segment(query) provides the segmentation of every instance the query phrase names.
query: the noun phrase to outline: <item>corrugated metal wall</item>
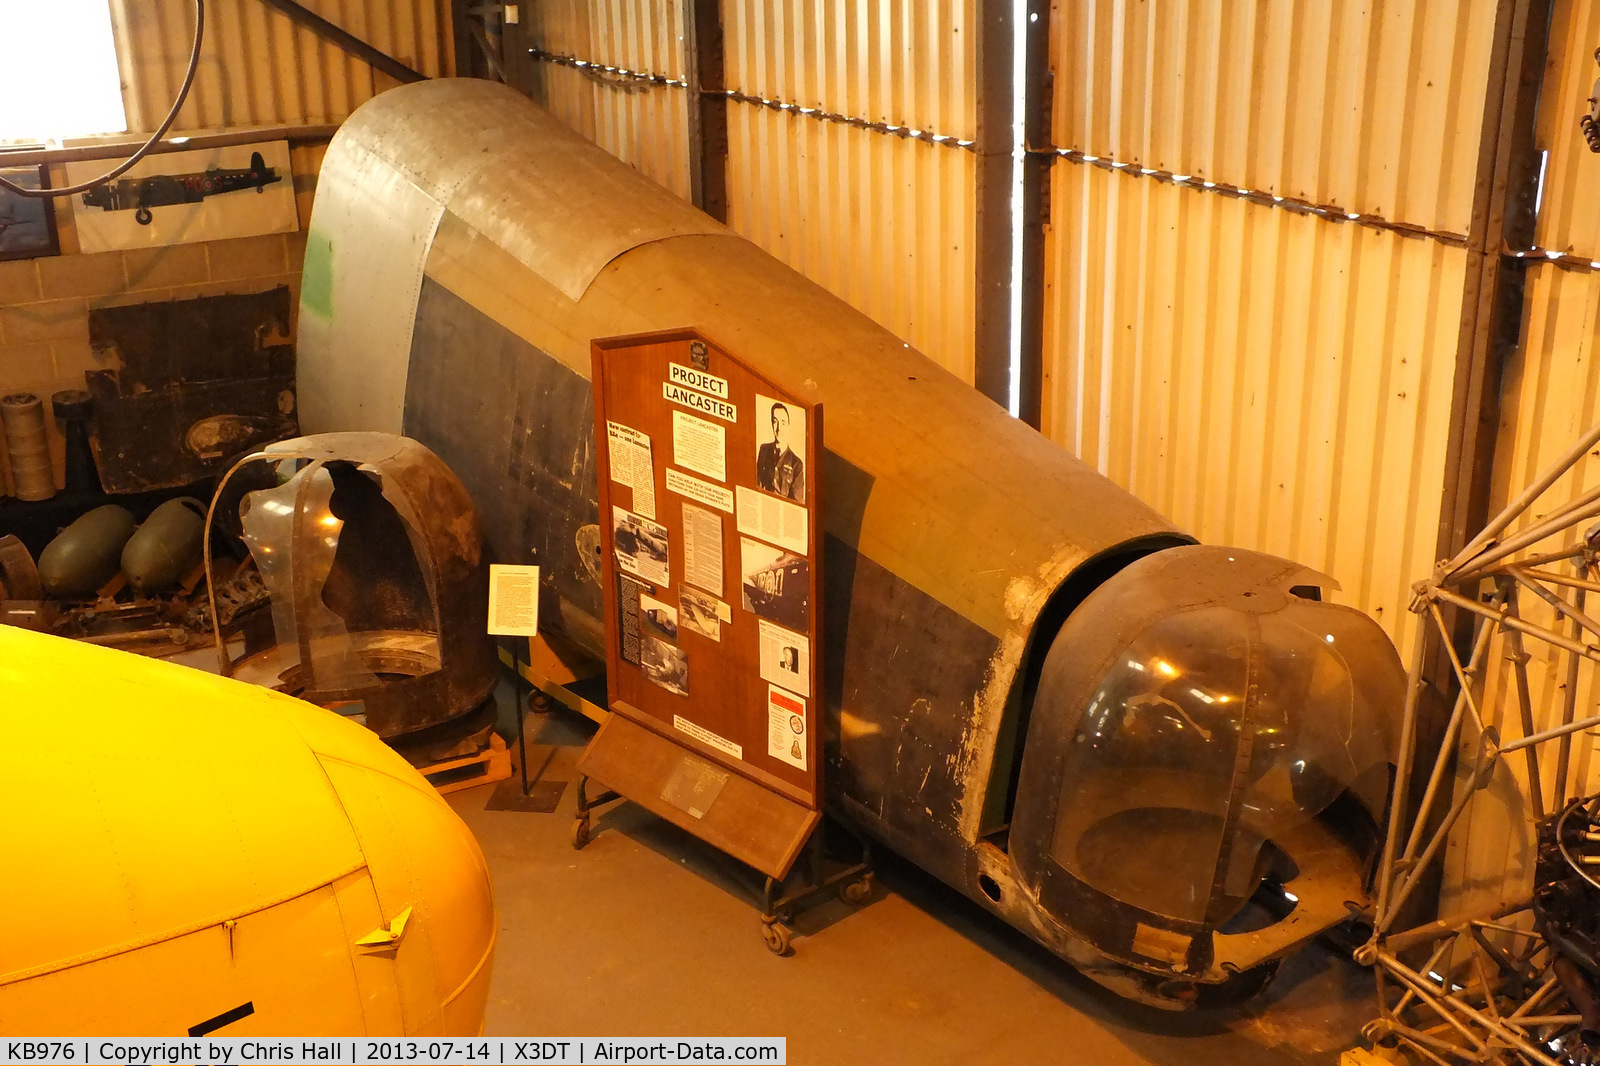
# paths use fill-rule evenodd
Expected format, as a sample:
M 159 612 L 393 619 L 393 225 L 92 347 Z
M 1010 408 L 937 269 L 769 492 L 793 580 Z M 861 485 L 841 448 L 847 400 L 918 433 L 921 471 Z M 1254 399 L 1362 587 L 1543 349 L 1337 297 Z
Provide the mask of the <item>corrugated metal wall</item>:
M 1465 262 L 1456 234 L 1467 232 L 1495 4 L 1491 1 L 1237 5 L 1075 1 L 1059 10 L 1054 27 L 1055 146 L 1082 154 L 1055 162 L 1047 268 L 1044 430 L 1203 540 L 1284 554 L 1329 572 L 1345 586 L 1337 600 L 1370 612 L 1404 648 L 1412 637 L 1408 584 L 1432 567 Z M 1346 213 L 1436 234 L 1412 236 L 1326 217 Z M 1249 199 L 1203 187 L 1203 181 L 1253 192 Z M 1296 212 L 1272 202 L 1274 196 L 1304 202 Z
M 968 148 L 976 133 L 977 0 L 930 4 L 909 0 L 724 0 L 724 83 L 729 90 L 728 222 L 734 229 L 846 300 L 967 381 L 972 381 L 975 302 L 976 157 Z M 619 0 L 561 0 L 537 5 L 531 30 L 536 47 L 549 54 L 539 64 L 542 102 L 576 129 L 686 199 L 689 194 L 688 105 L 685 89 L 656 83 L 648 85 L 553 60 L 558 56 L 681 80 L 685 71 L 683 0 L 643 6 Z M 844 124 L 840 118 L 898 128 L 893 131 Z M 896 136 L 901 131 L 917 130 L 923 137 Z
M 231 127 L 338 123 L 368 98 L 396 83 L 257 0 L 209 0 L 206 6 L 206 34 L 195 84 L 173 129 L 198 130 Z M 192 0 L 110 0 L 130 132 L 148 132 L 158 127 L 179 87 L 190 55 L 194 21 Z M 452 72 L 450 0 L 303 0 L 305 6 L 357 37 L 430 77 Z
M 1068 163 L 1056 164 L 1051 339 L 1055 356 L 1046 369 L 1044 431 L 1202 540 L 1276 553 L 1327 571 L 1344 585 L 1338 600 L 1371 612 L 1399 639 L 1409 630 L 1409 584 L 1431 567 L 1466 252 L 1441 243 L 1345 225 Z
M 1464 235 L 1469 220 L 1495 4 L 1486 0 L 1410 0 L 1227 4 L 1204 0 L 1068 0 L 1056 14 L 1055 144 L 1139 165 L 1309 200 Z
M 690 197 L 689 102 L 687 90 L 681 85 L 653 84 L 612 76 L 601 70 L 578 68 L 545 61 L 538 65 L 541 103 L 579 132 L 685 199 Z M 553 0 L 526 6 L 536 47 L 551 54 L 641 73 L 656 74 L 681 83 L 687 71 L 684 0 L 658 0 L 644 5 L 630 0 Z
M 957 143 L 976 138 L 978 0 L 923 3 L 916 0 L 725 0 L 725 84 L 742 95 L 791 106 L 787 111 L 739 100 L 729 101 L 729 222 L 736 230 L 849 302 L 966 381 L 972 381 L 975 305 L 976 156 Z M 823 120 L 800 108 L 947 137 L 938 143 Z

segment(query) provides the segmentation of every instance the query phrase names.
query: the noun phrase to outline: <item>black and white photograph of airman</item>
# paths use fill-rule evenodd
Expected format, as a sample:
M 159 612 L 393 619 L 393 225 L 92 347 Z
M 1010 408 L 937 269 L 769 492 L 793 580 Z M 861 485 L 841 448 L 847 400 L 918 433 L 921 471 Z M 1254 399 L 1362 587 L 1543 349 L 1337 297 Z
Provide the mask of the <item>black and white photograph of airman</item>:
M 806 450 L 806 417 L 803 408 L 757 394 L 755 407 L 757 440 L 756 481 L 759 488 L 802 504 L 806 503 L 804 457 Z

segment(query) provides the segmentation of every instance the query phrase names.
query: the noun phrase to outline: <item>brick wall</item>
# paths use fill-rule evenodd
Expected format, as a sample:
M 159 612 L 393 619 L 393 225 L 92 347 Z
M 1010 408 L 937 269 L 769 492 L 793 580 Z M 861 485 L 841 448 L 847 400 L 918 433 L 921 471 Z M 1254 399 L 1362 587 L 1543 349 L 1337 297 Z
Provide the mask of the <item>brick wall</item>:
M 300 232 L 168 246 L 144 250 L 87 254 L 80 253 L 69 197 L 55 200 L 62 255 L 0 263 L 0 393 L 33 392 L 49 405 L 50 395 L 59 390 L 84 388 L 84 371 L 110 367 L 89 345 L 88 312 L 93 308 L 222 294 L 260 292 L 282 285 L 290 286 L 293 315 L 298 313 L 300 274 L 316 176 L 326 145 L 298 146 L 291 152 Z M 46 417 L 60 485 L 62 477 L 62 448 L 53 417 Z M 3 440 L 0 436 L 0 491 L 12 492 Z M 58 187 L 66 183 L 62 168 L 52 168 L 51 183 Z

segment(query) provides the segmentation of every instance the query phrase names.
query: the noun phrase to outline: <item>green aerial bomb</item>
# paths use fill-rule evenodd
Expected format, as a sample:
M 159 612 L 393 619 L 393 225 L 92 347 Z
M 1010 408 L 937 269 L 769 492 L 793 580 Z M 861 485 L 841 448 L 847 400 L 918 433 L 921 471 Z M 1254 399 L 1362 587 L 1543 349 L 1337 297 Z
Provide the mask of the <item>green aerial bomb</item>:
M 127 542 L 121 553 L 121 568 L 131 588 L 141 594 L 161 590 L 177 583 L 200 561 L 206 505 L 199 500 L 185 497 L 167 501 L 155 509 Z
M 40 557 L 38 567 L 42 587 L 47 596 L 70 599 L 91 597 L 118 572 L 123 549 L 133 534 L 137 523 L 133 515 L 121 506 L 108 504 L 95 508 L 78 518 L 49 543 Z

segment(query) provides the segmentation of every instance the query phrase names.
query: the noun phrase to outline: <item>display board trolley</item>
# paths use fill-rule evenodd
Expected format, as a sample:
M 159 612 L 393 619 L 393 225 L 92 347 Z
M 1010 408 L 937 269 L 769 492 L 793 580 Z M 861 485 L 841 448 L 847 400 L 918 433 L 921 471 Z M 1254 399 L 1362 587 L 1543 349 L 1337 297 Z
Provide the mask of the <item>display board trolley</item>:
M 574 847 L 588 843 L 593 808 L 619 798 L 634 802 L 765 874 L 763 936 L 773 952 L 788 952 L 793 913 L 828 894 L 861 903 L 870 893 L 869 854 L 831 873 L 824 871 L 822 821 L 821 470 L 823 409 L 688 328 L 599 340 L 592 345 L 603 581 L 606 600 L 607 694 L 610 713 L 581 758 Z M 790 876 L 803 852 L 808 856 L 798 878 Z

